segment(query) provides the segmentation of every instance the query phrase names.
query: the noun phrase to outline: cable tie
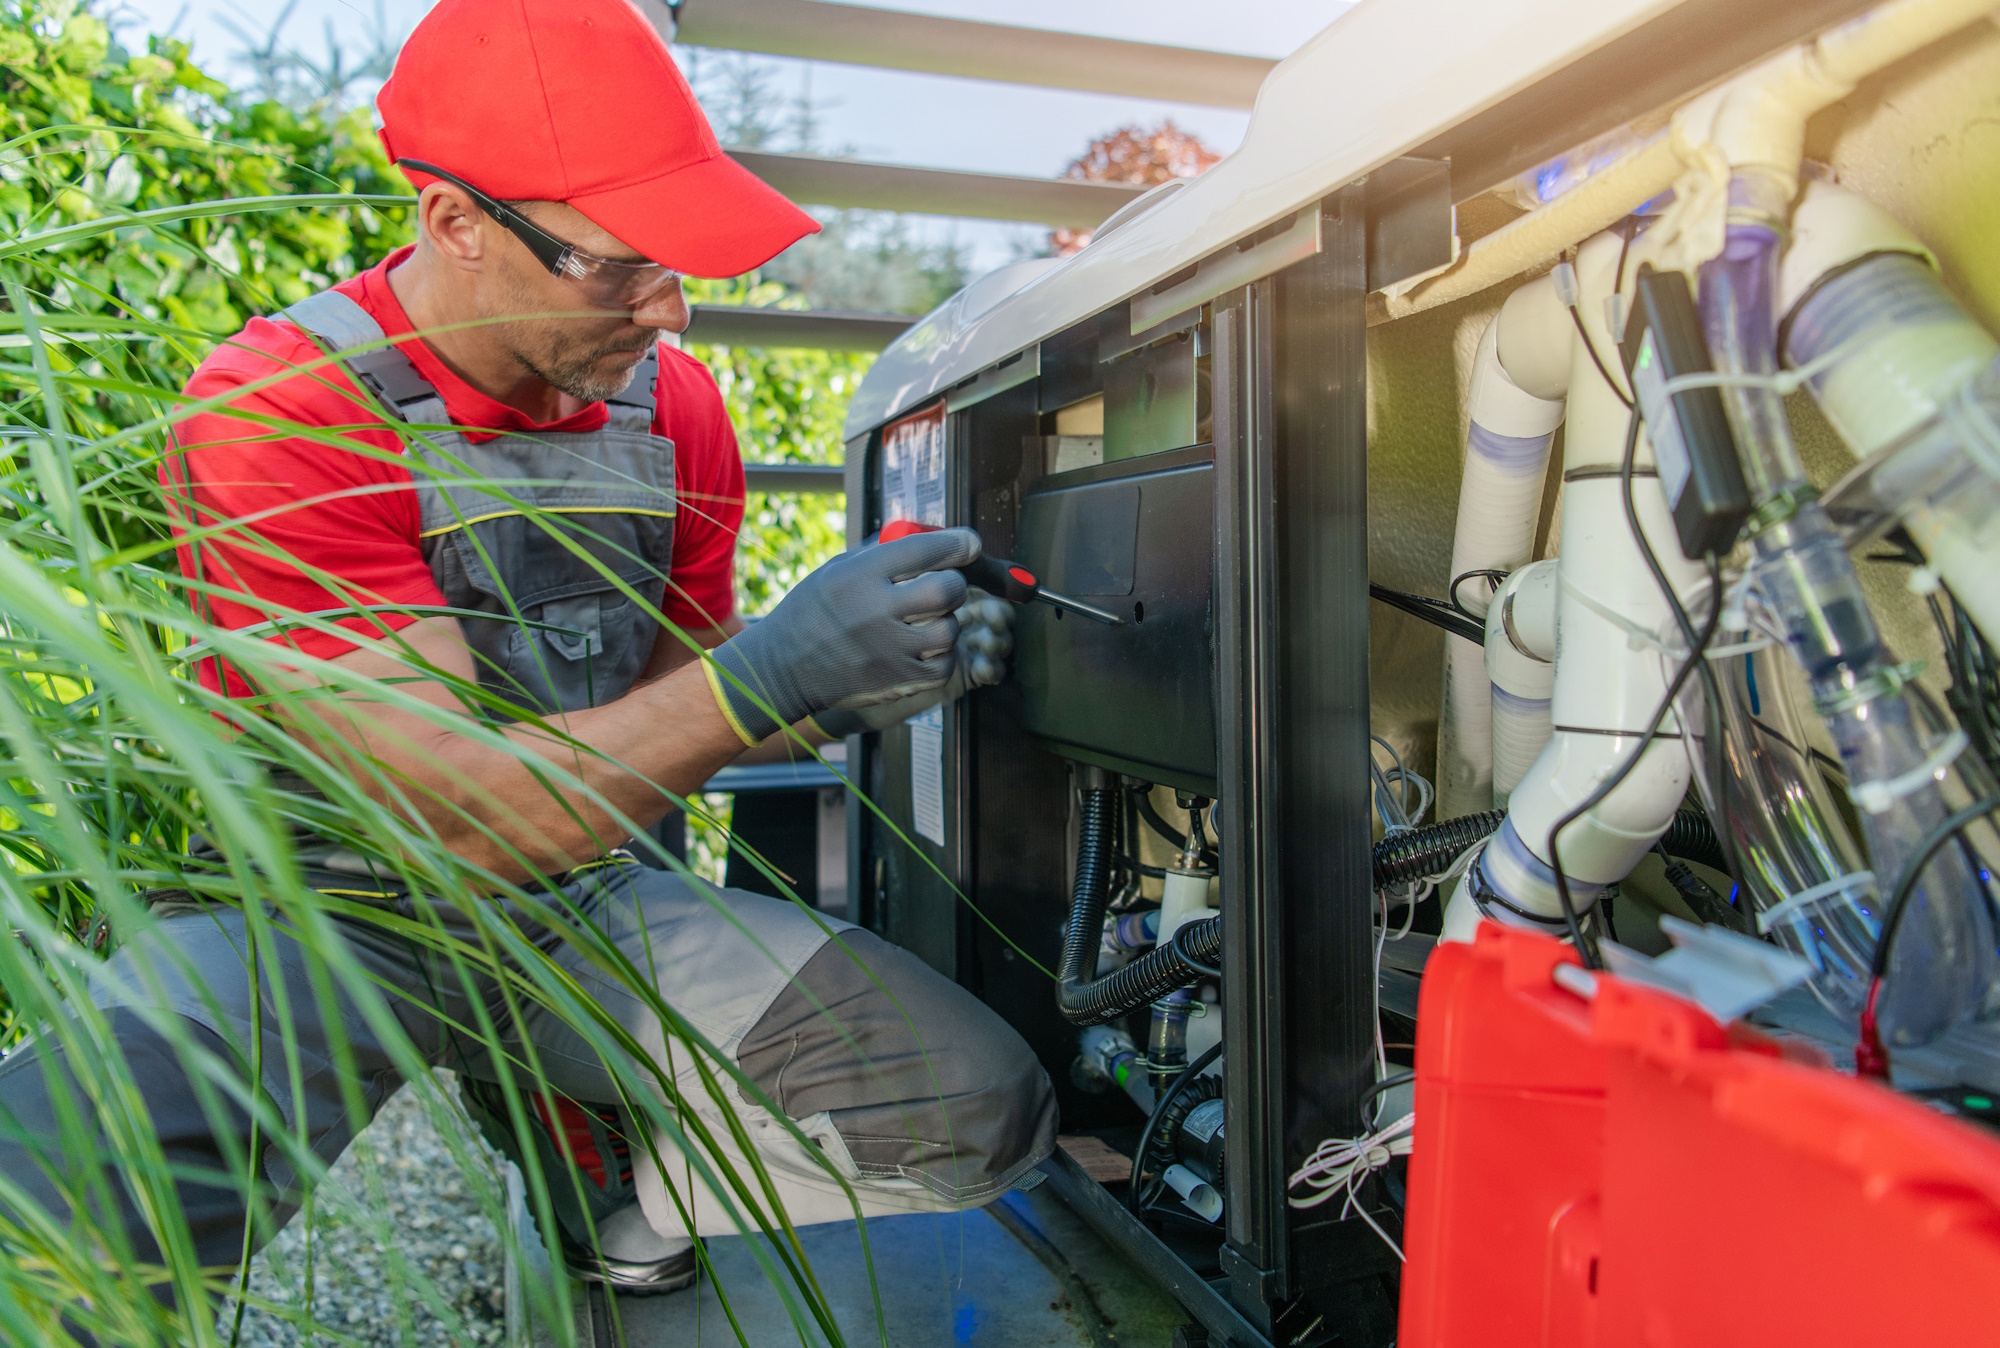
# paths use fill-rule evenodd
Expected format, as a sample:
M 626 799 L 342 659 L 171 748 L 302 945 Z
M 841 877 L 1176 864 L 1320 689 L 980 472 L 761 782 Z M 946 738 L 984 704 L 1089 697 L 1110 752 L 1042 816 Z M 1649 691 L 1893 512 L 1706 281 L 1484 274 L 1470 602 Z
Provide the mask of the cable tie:
M 1964 731 L 1955 728 L 1917 768 L 1884 781 L 1866 782 L 1850 785 L 1849 794 L 1859 808 L 1871 814 L 1879 815 L 1888 811 L 1899 800 L 1921 789 L 1929 782 L 1939 778 L 1968 746 L 1969 741 Z
M 1758 915 L 1757 924 L 1760 932 L 1767 934 L 1779 923 L 1796 920 L 1805 909 L 1825 899 L 1864 887 L 1873 888 L 1876 884 L 1876 876 L 1872 870 L 1859 870 L 1812 886 L 1787 896 L 1782 902 Z
M 1680 653 L 1669 648 L 1655 632 L 1647 630 L 1583 591 L 1559 569 L 1558 582 L 1560 588 L 1594 613 L 1627 632 L 1627 647 L 1635 651 L 1651 646 L 1664 655 L 1676 655 Z
M 1815 709 L 1824 717 L 1830 717 L 1858 707 L 1878 698 L 1898 695 L 1903 688 L 1917 679 L 1926 667 L 1924 661 L 1918 660 L 1883 667 L 1862 679 L 1852 688 L 1825 700 L 1815 700 Z
M 1550 274 L 1554 290 L 1559 301 L 1566 308 L 1575 308 L 1580 299 L 1580 287 L 1575 266 L 1567 260 L 1556 264 Z

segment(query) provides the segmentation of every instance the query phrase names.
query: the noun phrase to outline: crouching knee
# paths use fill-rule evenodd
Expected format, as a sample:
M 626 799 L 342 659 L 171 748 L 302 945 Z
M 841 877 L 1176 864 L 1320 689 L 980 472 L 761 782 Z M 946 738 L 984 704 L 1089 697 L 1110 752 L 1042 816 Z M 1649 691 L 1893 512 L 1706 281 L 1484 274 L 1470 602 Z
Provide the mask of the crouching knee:
M 990 1008 L 913 956 L 865 932 L 849 931 L 817 952 L 744 1041 L 738 1060 L 759 1089 L 793 1120 L 825 1116 L 862 1180 L 913 1182 L 953 1206 L 975 1206 L 997 1197 L 1052 1152 L 1056 1132 L 1056 1104 L 1051 1083 L 1026 1042 Z

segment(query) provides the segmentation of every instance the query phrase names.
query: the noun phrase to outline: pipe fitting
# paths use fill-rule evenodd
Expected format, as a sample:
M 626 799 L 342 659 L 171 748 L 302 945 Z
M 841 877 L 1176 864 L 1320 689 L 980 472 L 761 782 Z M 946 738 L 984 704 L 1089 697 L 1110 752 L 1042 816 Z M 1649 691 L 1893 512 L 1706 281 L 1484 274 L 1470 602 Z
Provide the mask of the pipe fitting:
M 1490 685 L 1494 800 L 1503 806 L 1552 734 L 1551 701 L 1553 693 L 1558 562 L 1552 559 L 1532 563 L 1511 573 L 1496 593 L 1487 614 L 1485 665 Z
M 1483 334 L 1475 356 L 1468 405 L 1468 432 L 1451 564 L 1453 578 L 1479 570 L 1513 570 L 1530 559 L 1553 436 L 1564 420 L 1574 331 L 1548 277 L 1520 286 Z M 1485 808 L 1490 799 L 1492 776 L 1490 685 L 1481 659 L 1455 642 L 1446 643 L 1445 702 L 1441 717 L 1440 811 L 1458 813 Z M 1517 383 L 1499 356 L 1503 345 L 1538 390 L 1532 393 Z M 1483 615 L 1488 601 L 1470 585 L 1460 598 L 1470 612 Z

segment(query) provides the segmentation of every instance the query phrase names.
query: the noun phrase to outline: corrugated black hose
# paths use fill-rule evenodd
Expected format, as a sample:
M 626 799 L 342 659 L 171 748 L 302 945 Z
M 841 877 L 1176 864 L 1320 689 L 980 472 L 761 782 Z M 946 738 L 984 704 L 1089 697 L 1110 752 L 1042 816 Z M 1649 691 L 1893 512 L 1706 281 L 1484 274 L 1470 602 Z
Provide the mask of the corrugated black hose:
M 1496 831 L 1505 820 L 1505 812 L 1496 810 L 1463 816 L 1426 827 L 1406 831 L 1384 838 L 1373 850 L 1373 883 L 1378 888 L 1435 874 L 1443 870 L 1465 849 Z
M 1087 785 L 1081 792 L 1081 811 L 1075 885 L 1058 986 L 1059 1009 L 1070 1022 L 1086 1027 L 1111 1021 L 1197 980 L 1221 961 L 1221 917 L 1185 923 L 1172 942 L 1100 979 L 1097 968 L 1114 842 L 1110 828 L 1119 793 L 1111 786 Z M 1379 887 L 1438 873 L 1467 847 L 1496 831 L 1504 820 L 1504 811 L 1488 811 L 1401 833 L 1378 843 L 1373 852 L 1373 882 Z M 1665 852 L 1727 872 L 1720 843 L 1706 817 L 1696 810 L 1682 810 L 1660 842 Z
M 1075 887 L 1059 976 L 1058 1001 L 1062 1015 L 1080 1027 L 1106 1023 L 1200 979 L 1202 966 L 1219 964 L 1221 944 L 1219 916 L 1184 924 L 1172 945 L 1160 948 L 1100 979 L 1096 977 L 1112 852 L 1111 821 L 1118 793 L 1109 786 L 1087 785 L 1082 791 Z
M 1674 821 L 1660 841 L 1660 846 L 1671 856 L 1695 862 L 1726 874 L 1732 873 L 1721 844 L 1708 817 L 1698 810 L 1684 809 L 1678 812 Z
M 1463 816 L 1422 828 L 1406 831 L 1383 839 L 1373 850 L 1373 875 L 1376 888 L 1418 879 L 1441 872 L 1466 848 L 1497 831 L 1505 818 L 1505 812 L 1496 810 Z M 1682 809 L 1658 844 L 1669 854 L 1729 873 L 1720 842 L 1708 818 L 1698 810 Z

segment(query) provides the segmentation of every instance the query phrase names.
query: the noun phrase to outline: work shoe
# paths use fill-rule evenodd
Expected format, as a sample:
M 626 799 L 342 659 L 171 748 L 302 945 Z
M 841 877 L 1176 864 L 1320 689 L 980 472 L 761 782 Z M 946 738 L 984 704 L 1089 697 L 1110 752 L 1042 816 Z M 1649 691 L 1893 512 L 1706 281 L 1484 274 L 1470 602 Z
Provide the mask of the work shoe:
M 690 1285 L 696 1278 L 698 1263 L 695 1242 L 683 1236 L 667 1237 L 654 1231 L 636 1202 L 604 1217 L 596 1226 L 596 1251 L 587 1248 L 565 1229 L 561 1238 L 563 1258 L 572 1275 L 588 1283 L 597 1283 L 624 1295 L 651 1295 L 673 1292 Z
M 650 1261 L 636 1261 L 588 1251 L 565 1235 L 562 1241 L 562 1254 L 570 1275 L 586 1283 L 601 1284 L 619 1295 L 638 1296 L 666 1294 L 688 1287 L 696 1280 L 699 1268 L 696 1246 L 691 1242 L 677 1252 Z

